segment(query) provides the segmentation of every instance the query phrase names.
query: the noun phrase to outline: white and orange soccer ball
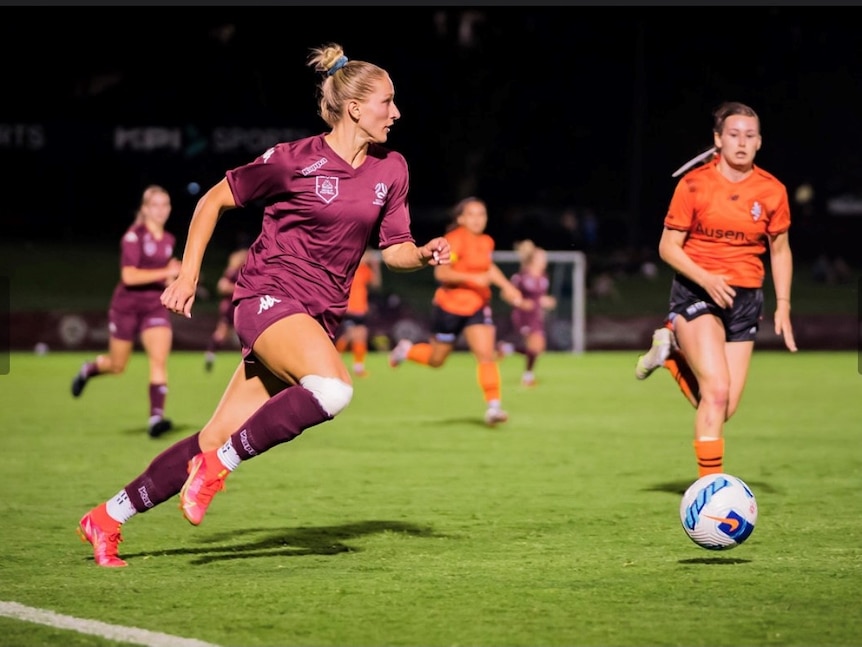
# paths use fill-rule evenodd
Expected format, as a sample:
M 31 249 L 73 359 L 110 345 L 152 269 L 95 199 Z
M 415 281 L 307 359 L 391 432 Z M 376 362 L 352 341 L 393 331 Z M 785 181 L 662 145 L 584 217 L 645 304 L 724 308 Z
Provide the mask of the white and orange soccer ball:
M 685 492 L 680 503 L 680 518 L 683 528 L 690 539 L 696 544 L 708 550 L 727 550 L 740 545 L 750 537 L 756 525 L 758 514 L 757 501 L 751 489 L 742 479 L 725 473 L 704 476 L 692 483 Z

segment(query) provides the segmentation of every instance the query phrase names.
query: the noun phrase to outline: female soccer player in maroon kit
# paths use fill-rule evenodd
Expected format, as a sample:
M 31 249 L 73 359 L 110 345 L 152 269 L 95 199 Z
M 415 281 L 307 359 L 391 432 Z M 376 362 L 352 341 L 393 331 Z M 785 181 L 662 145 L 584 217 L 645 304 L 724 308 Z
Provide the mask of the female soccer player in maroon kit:
M 231 208 L 265 203 L 261 233 L 251 248 L 235 289 L 235 327 L 242 346 L 242 358 L 212 416 L 201 431 L 171 446 L 154 459 L 143 473 L 108 500 L 89 511 L 79 522 L 80 535 L 92 544 L 96 563 L 109 568 L 127 565 L 117 554 L 123 522 L 179 494 L 182 513 L 193 525 L 200 524 L 214 495 L 223 488 L 225 478 L 243 462 L 295 438 L 307 428 L 332 419 L 349 405 L 354 393 L 350 374 L 332 340 L 346 308 L 353 275 L 376 227 L 383 262 L 391 271 L 406 272 L 450 262 L 448 241 L 440 236 L 419 247 L 412 237 L 407 199 L 409 176 L 404 156 L 382 146 L 400 113 L 394 102 L 394 86 L 386 70 L 370 63 L 346 58 L 340 45 L 331 44 L 312 50 L 308 64 L 323 75 L 319 88 L 319 114 L 330 127 L 329 132 L 274 146 L 248 164 L 231 170 L 201 197 L 192 216 L 179 277 L 162 293 L 161 302 L 169 310 L 190 318 L 204 252 L 218 220 Z
M 233 294 L 239 273 L 247 258 L 248 251 L 247 245 L 234 250 L 230 255 L 226 266 L 217 284 L 216 288 L 220 298 L 219 303 L 218 321 L 209 339 L 205 353 L 205 370 L 208 372 L 212 370 L 216 357 L 216 353 L 223 345 L 234 328 L 234 314 L 235 308 L 233 300 Z
M 171 429 L 171 423 L 164 415 L 168 379 L 167 362 L 172 346 L 172 326 L 170 313 L 165 310 L 160 301 L 162 290 L 179 274 L 180 262 L 174 256 L 175 236 L 164 229 L 171 212 L 171 201 L 168 192 L 160 186 L 152 185 L 145 189 L 136 219 L 123 236 L 121 243 L 121 278 L 114 291 L 109 308 L 109 353 L 99 355 L 91 361 L 85 362 L 73 380 L 71 389 L 74 397 L 79 398 L 89 380 L 99 375 L 118 375 L 124 372 L 132 354 L 135 340 L 138 336 L 149 361 L 149 408 L 148 432 L 153 438 Z
M 521 259 L 519 269 L 510 278 L 511 283 L 522 292 L 523 298 L 521 307 L 513 308 L 511 315 L 513 327 L 519 337 L 515 348 L 525 356 L 525 366 L 521 381 L 524 386 L 532 387 L 536 385 L 534 369 L 538 358 L 546 351 L 547 343 L 545 325 L 546 313 L 556 307 L 556 298 L 549 294 L 550 281 L 547 275 L 547 253 L 545 249 L 537 246 L 530 240 L 522 240 L 515 247 Z

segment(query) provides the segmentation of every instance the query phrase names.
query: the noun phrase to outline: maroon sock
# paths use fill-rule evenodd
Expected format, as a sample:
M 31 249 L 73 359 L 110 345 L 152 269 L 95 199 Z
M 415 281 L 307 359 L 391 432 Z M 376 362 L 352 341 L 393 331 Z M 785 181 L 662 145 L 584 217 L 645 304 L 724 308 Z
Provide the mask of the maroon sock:
M 211 337 L 207 345 L 206 350 L 208 352 L 214 352 L 219 349 L 221 345 L 219 341 L 215 337 Z
M 150 416 L 154 416 L 163 417 L 167 390 L 167 384 L 151 384 L 149 386 Z
M 135 509 L 139 512 L 144 512 L 169 499 L 179 493 L 188 476 L 187 466 L 189 461 L 201 451 L 198 440 L 199 432 L 170 446 L 153 459 L 145 471 L 127 485 L 124 489 Z
M 231 437 L 232 444 L 241 459 L 246 460 L 262 453 L 275 446 L 289 441 L 301 434 L 303 430 L 331 419 L 310 391 L 300 386 L 292 386 L 277 394 L 269 400 L 249 418 L 240 431 L 235 432 Z
M 87 379 L 95 376 L 100 374 L 96 360 L 85 363 L 82 372 L 83 377 Z
M 537 358 L 537 354 L 532 351 L 525 351 L 526 361 L 526 371 L 532 371 L 534 367 Z

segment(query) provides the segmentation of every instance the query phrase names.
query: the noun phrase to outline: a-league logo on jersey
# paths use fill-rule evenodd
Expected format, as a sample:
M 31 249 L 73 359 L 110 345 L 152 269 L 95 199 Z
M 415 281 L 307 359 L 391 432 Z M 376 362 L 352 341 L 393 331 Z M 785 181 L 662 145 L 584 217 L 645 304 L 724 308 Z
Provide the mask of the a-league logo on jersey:
M 372 205 L 379 206 L 384 206 L 385 202 L 388 192 L 388 188 L 386 184 L 382 182 L 378 182 L 375 186 L 374 193 L 375 191 L 375 198 Z
M 339 188 L 339 177 L 318 176 L 315 178 L 316 184 L 315 191 L 319 198 L 328 204 L 338 196 Z

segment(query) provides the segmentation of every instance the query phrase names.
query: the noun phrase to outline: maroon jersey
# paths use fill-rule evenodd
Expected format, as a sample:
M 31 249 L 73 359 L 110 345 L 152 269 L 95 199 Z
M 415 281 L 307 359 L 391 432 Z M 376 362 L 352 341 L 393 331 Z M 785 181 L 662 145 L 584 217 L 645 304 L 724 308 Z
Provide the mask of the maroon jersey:
M 510 278 L 511 283 L 520 290 L 524 299 L 532 301 L 534 306 L 530 311 L 517 308 L 512 309 L 512 319 L 514 327 L 522 334 L 526 334 L 543 330 L 545 317 L 545 312 L 540 303 L 542 297 L 548 294 L 550 284 L 547 276 L 537 276 L 519 271 Z
M 354 169 L 331 149 L 322 134 L 291 142 L 278 144 L 250 163 L 228 171 L 226 177 L 238 207 L 264 205 L 262 231 L 250 248 L 248 258 L 239 275 L 234 294 L 235 302 L 247 298 L 285 297 L 301 303 L 309 315 L 320 318 L 343 317 L 353 277 L 375 227 L 379 225 L 378 246 L 382 249 L 401 242 L 413 242 L 407 198 L 409 175 L 404 156 L 373 143 L 362 166 Z
M 173 255 L 175 243 L 175 236 L 165 230 L 161 239 L 156 239 L 144 224 L 131 226 L 122 238 L 120 267 L 134 267 L 142 269 L 159 269 L 165 267 Z M 127 286 L 120 281 L 114 291 L 110 307 L 122 310 L 146 310 L 154 308 L 162 308 L 160 297 L 166 286 L 163 281 L 140 285 Z

